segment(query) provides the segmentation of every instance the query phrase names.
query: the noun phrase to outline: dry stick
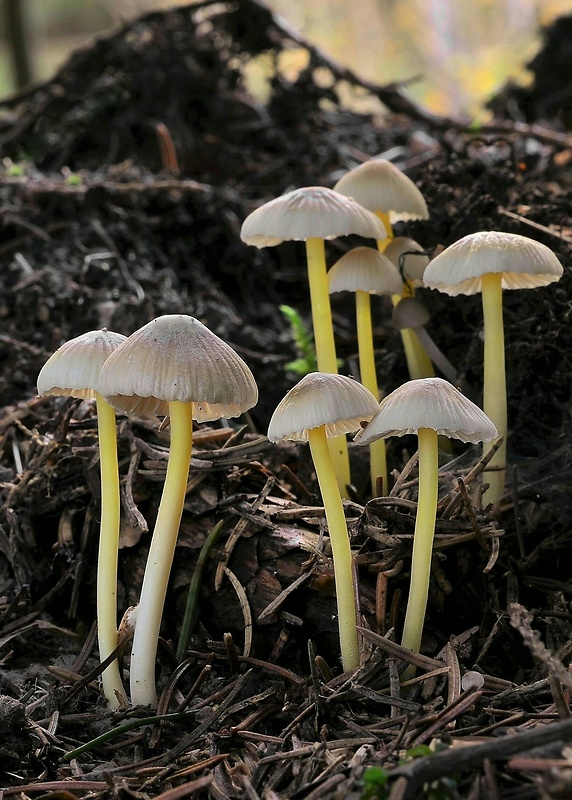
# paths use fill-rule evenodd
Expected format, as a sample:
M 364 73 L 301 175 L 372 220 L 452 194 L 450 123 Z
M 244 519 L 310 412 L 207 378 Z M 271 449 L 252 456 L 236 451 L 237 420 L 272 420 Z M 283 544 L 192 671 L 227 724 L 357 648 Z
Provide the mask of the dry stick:
M 392 771 L 391 778 L 403 779 L 406 783 L 404 791 L 398 795 L 396 782 L 390 794 L 390 800 L 395 800 L 398 796 L 406 800 L 413 800 L 419 797 L 423 785 L 451 773 L 479 766 L 487 759 L 494 761 L 503 760 L 517 753 L 521 754 L 531 749 L 561 740 L 566 742 L 572 735 L 572 718 L 545 725 L 538 729 L 494 739 L 483 743 L 456 748 L 452 748 L 447 751 L 416 759 L 413 763 L 399 767 Z

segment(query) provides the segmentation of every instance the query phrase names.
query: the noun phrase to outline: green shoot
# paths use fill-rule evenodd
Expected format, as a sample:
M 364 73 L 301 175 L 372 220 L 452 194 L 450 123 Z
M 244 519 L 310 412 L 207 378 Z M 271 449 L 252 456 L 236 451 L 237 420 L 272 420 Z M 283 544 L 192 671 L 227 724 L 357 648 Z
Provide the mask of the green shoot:
M 311 333 L 307 328 L 298 311 L 287 305 L 281 305 L 279 309 L 289 323 L 292 337 L 296 350 L 298 354 L 298 358 L 286 364 L 284 369 L 298 375 L 303 376 L 311 372 L 317 371 L 317 362 L 314 339 Z

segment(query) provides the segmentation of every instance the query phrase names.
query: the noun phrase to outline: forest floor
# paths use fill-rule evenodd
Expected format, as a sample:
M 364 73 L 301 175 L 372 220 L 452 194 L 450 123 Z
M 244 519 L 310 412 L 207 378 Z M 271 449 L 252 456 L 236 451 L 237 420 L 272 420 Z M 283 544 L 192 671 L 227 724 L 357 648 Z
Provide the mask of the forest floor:
M 534 83 L 526 89 L 508 86 L 494 101 L 495 120 L 477 128 L 426 113 L 410 102 L 401 87 L 370 85 L 333 63 L 254 0 L 207 2 L 174 11 L 149 14 L 74 55 L 53 80 L 0 104 L 0 266 L 3 277 L 0 304 L 0 783 L 2 796 L 214 798 L 535 798 L 572 797 L 571 641 L 572 411 L 572 146 L 570 100 L 569 18 L 555 22 L 533 67 Z M 345 171 L 376 154 L 392 159 L 416 182 L 428 202 L 430 220 L 396 225 L 433 254 L 469 232 L 497 229 L 522 234 L 549 245 L 565 267 L 561 281 L 543 289 L 504 292 L 510 435 L 507 491 L 494 517 L 460 500 L 458 479 L 468 479 L 481 453 L 462 444 L 443 457 L 430 601 L 416 678 L 400 686 L 399 673 L 412 657 L 396 645 L 403 621 L 416 505 L 415 441 L 407 437 L 389 442 L 392 489 L 387 497 L 370 500 L 363 451 L 350 446 L 355 489 L 346 509 L 359 580 L 363 635 L 362 667 L 344 676 L 339 665 L 331 560 L 323 513 L 307 447 L 269 444 L 265 436 L 270 414 L 297 377 L 285 366 L 298 355 L 290 326 L 278 306 L 288 304 L 310 321 L 303 252 L 296 243 L 256 251 L 239 240 L 241 222 L 260 203 L 301 185 L 333 185 Z M 36 398 L 35 382 L 41 366 L 62 341 L 103 326 L 126 334 L 162 313 L 192 313 L 233 347 L 253 369 L 261 399 L 248 418 L 228 427 L 199 425 L 158 656 L 159 720 L 147 708 L 108 710 L 99 690 L 95 618 L 95 565 L 98 542 L 99 467 L 94 404 L 61 398 Z M 168 435 L 147 420 L 118 419 L 123 509 L 120 558 L 119 613 L 136 603 L 168 458 Z M 419 295 L 431 312 L 430 333 L 470 385 L 480 386 L 482 366 L 482 311 L 479 296 L 451 298 L 422 288 Z M 376 358 L 384 394 L 407 379 L 405 361 L 387 298 L 374 299 Z M 332 301 L 336 336 L 345 375 L 356 372 L 353 302 L 341 296 Z M 183 614 L 198 563 L 203 564 L 192 635 L 182 664 L 175 657 Z M 244 82 L 254 62 L 267 70 L 267 97 L 254 100 Z M 294 46 L 304 52 L 307 66 L 289 78 L 274 69 Z M 354 244 L 351 237 L 327 243 L 330 263 Z M 219 522 L 220 536 L 208 552 L 204 542 Z M 381 113 L 355 111 L 368 103 Z

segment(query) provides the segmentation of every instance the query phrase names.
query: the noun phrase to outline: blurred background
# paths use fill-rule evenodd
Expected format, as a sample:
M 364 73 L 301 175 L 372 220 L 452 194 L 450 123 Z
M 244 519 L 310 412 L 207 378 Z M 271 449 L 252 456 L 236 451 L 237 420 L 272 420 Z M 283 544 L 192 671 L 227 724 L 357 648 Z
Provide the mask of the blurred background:
M 416 102 L 437 113 L 483 119 L 482 104 L 510 78 L 518 83 L 526 83 L 528 77 L 524 66 L 535 54 L 540 44 L 540 30 L 559 16 L 572 13 L 572 0 L 400 0 L 267 0 L 267 5 L 340 64 L 351 68 L 362 78 L 380 83 L 405 83 L 404 89 Z M 156 0 L 0 0 L 0 96 L 5 97 L 24 84 L 49 79 L 73 50 L 86 44 L 95 36 L 110 33 L 117 24 L 153 10 L 189 4 L 184 2 Z M 12 45 L 18 38 L 26 44 L 27 58 L 15 60 Z M 295 49 L 284 69 L 297 69 Z

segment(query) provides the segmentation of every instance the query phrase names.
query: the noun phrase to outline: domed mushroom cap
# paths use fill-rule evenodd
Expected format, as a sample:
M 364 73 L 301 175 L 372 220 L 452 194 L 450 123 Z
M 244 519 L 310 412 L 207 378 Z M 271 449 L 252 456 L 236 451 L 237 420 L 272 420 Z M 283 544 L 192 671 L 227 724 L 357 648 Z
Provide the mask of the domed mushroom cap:
M 400 436 L 417 432 L 421 428 L 428 428 L 434 430 L 439 434 L 466 442 L 474 443 L 491 440 L 498 435 L 496 427 L 485 413 L 448 382 L 440 378 L 425 378 L 408 381 L 387 396 L 381 403 L 378 411 L 365 428 L 356 435 L 355 441 L 362 445 L 370 444 L 374 440 L 391 436 Z
M 413 239 L 408 237 L 395 237 L 387 246 L 384 251 L 384 255 L 391 261 L 401 274 L 402 274 L 416 286 L 423 286 L 423 275 L 426 268 L 429 263 L 430 259 L 422 246 Z
M 260 247 L 272 246 L 288 240 L 305 240 L 311 238 L 331 239 L 340 236 L 354 234 L 367 238 L 383 239 L 387 236 L 384 227 L 378 218 L 353 199 L 325 187 L 303 187 L 287 193 L 268 202 L 251 213 L 244 221 L 241 231 L 241 239 L 248 244 Z
M 427 308 L 418 300 L 412 297 L 403 297 L 393 309 L 392 316 L 392 322 L 398 331 L 409 328 L 417 329 L 425 325 L 430 321 L 430 314 Z
M 386 160 L 373 158 L 348 172 L 337 182 L 334 188 L 337 192 L 353 197 L 356 201 L 371 211 L 389 213 L 390 222 L 394 223 L 401 220 L 428 219 L 429 215 L 425 199 L 413 181 L 391 162 Z
M 373 248 L 369 247 L 356 247 L 344 254 L 332 267 L 328 273 L 329 290 L 330 294 L 344 291 L 362 291 L 374 294 L 400 294 L 402 287 L 402 280 L 399 273 L 390 260 Z
M 327 438 L 356 431 L 363 420 L 368 420 L 377 412 L 379 405 L 373 394 L 360 383 L 345 376 L 335 374 L 314 372 L 304 376 L 286 395 L 276 408 L 269 424 L 268 439 L 274 442 L 282 440 L 308 441 L 308 431 L 324 425 Z
M 100 373 L 103 365 L 111 353 L 126 340 L 126 336 L 104 329 L 87 332 L 66 342 L 49 358 L 40 371 L 37 381 L 38 395 L 69 396 L 80 398 L 94 398 L 98 388 Z
M 258 398 L 258 390 L 250 369 L 232 348 L 192 316 L 174 314 L 156 318 L 131 335 L 106 361 L 100 377 L 100 391 L 115 408 L 125 413 L 142 416 L 167 415 L 169 401 L 193 402 L 193 418 L 199 421 L 210 421 L 224 417 L 235 417 L 255 405 Z
M 532 288 L 546 285 L 559 280 L 563 272 L 563 268 L 555 254 L 546 246 L 532 239 L 516 234 L 497 231 L 482 231 L 465 236 L 445 249 L 430 262 L 425 271 L 423 279 L 425 285 L 450 295 L 473 294 L 482 291 L 482 275 L 489 273 L 502 273 L 502 289 Z

